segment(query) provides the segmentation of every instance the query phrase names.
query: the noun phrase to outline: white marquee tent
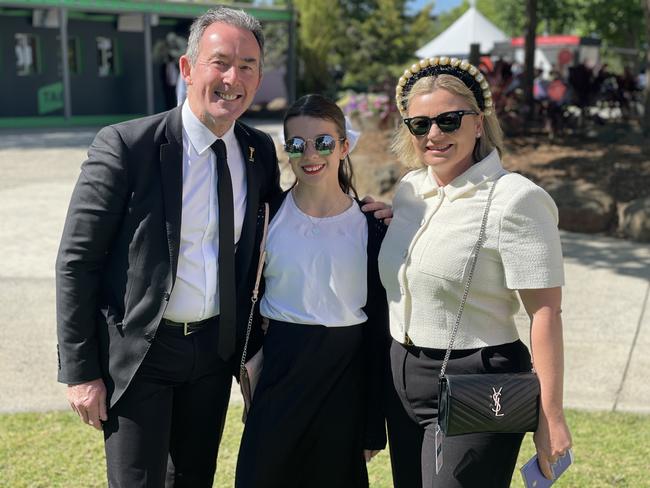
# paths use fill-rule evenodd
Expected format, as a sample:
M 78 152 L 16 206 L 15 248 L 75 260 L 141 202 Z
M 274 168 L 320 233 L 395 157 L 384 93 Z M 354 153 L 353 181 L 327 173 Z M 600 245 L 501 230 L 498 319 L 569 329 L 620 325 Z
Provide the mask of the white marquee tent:
M 479 12 L 472 3 L 471 7 L 459 18 L 443 32 L 418 50 L 415 54 L 420 58 L 446 55 L 462 58 L 469 58 L 470 45 L 475 43 L 480 45 L 480 51 L 481 55 L 490 53 L 496 42 L 509 40 L 508 36 Z

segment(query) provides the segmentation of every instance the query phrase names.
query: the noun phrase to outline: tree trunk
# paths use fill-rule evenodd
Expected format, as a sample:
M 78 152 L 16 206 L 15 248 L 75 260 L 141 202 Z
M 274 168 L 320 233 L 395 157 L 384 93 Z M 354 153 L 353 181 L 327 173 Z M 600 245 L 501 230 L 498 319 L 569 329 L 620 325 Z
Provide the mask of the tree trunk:
M 534 115 L 534 98 L 533 94 L 534 70 L 534 63 L 537 20 L 537 0 L 526 0 L 526 15 L 525 50 L 524 85 L 524 96 L 527 109 L 527 119 L 532 122 Z
M 650 48 L 646 47 L 645 60 L 645 107 L 643 119 L 643 133 L 646 137 L 650 136 Z M 643 3 L 645 13 L 646 45 L 650 42 L 650 0 L 645 0 Z

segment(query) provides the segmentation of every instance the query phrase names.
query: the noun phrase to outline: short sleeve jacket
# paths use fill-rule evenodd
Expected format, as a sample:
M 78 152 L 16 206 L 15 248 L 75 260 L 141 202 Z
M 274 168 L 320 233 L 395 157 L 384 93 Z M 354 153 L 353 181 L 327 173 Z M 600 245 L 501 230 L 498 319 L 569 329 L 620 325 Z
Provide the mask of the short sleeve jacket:
M 444 187 L 438 185 L 430 170 L 423 168 L 407 174 L 399 185 L 394 200 L 394 216 L 383 243 L 379 257 L 380 275 L 388 296 L 391 334 L 395 340 L 404 343 L 407 336 L 416 346 L 443 349 L 447 347 L 462 296 L 471 251 L 478 238 L 482 218 L 491 186 L 496 184 L 488 216 L 485 242 L 480 252 L 455 344 L 453 349 L 467 349 L 507 343 L 519 339 L 513 318 L 520 305 L 515 290 L 549 288 L 563 285 L 564 278 L 557 209 L 549 194 L 523 176 L 503 170 L 498 153 L 494 151 Z

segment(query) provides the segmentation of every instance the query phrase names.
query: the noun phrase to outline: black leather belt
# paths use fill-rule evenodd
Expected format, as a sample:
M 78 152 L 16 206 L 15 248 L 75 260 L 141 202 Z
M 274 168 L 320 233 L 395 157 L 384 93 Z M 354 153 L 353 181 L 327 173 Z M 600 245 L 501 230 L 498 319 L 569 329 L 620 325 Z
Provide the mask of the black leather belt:
M 182 328 L 183 332 L 185 336 L 192 334 L 201 330 L 213 321 L 215 321 L 218 316 L 214 316 L 200 321 L 190 322 L 177 322 L 167 319 L 163 319 L 162 323 L 169 326 Z

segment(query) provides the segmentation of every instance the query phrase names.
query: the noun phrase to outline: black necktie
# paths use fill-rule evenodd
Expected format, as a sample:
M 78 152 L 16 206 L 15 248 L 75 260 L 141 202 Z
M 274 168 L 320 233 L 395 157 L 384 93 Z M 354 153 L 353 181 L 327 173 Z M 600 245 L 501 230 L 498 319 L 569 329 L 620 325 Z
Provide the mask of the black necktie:
M 235 278 L 234 216 L 232 183 L 227 161 L 227 156 L 225 144 L 222 140 L 218 139 L 211 146 L 216 156 L 218 181 L 217 187 L 219 210 L 219 235 L 218 268 L 219 299 L 220 309 L 218 354 L 225 361 L 229 360 L 235 349 L 236 311 Z

